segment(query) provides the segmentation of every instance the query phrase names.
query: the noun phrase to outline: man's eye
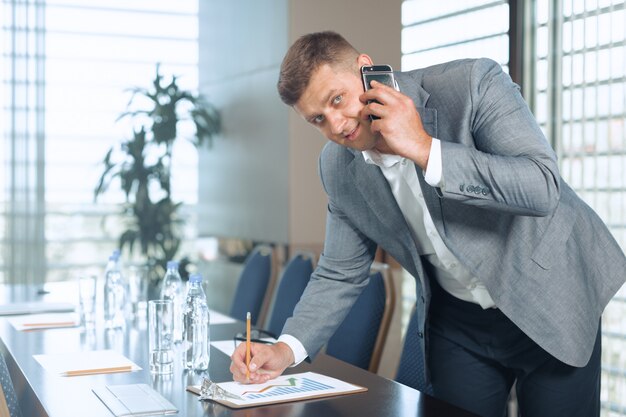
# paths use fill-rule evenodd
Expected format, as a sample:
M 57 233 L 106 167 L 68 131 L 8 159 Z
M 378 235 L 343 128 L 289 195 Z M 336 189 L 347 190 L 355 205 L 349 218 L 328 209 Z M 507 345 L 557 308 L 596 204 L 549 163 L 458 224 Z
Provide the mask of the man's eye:
M 319 124 L 324 121 L 324 116 L 322 115 L 318 115 L 313 118 L 312 121 L 315 124 Z
M 342 95 L 340 95 L 336 96 L 333 100 L 333 104 L 339 104 L 342 100 Z

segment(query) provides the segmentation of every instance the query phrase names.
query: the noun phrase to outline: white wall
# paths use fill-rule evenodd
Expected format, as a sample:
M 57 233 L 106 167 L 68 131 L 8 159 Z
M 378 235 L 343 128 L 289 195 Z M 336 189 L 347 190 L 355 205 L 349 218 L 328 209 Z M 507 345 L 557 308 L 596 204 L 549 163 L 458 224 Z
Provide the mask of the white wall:
M 275 87 L 282 58 L 289 45 L 302 34 L 322 30 L 334 30 L 342 34 L 360 50 L 370 55 L 378 63 L 387 63 L 398 69 L 400 65 L 401 0 L 376 1 L 369 0 L 200 0 L 200 91 L 221 108 L 224 120 L 224 131 L 211 150 L 202 152 L 200 157 L 199 200 L 199 234 L 244 238 L 289 244 L 293 247 L 321 248 L 325 229 L 326 199 L 318 179 L 317 160 L 325 140 L 289 108 L 280 102 Z

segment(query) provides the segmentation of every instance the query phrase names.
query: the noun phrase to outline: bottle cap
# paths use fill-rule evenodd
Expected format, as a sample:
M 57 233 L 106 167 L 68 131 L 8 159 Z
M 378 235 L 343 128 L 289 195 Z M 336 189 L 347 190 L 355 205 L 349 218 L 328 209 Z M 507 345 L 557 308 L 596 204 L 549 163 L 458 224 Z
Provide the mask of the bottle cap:
M 167 261 L 167 269 L 178 269 L 179 265 L 180 264 L 176 261 L 171 260 L 173 261 Z
M 189 282 L 192 283 L 198 282 L 202 282 L 202 275 L 200 274 L 191 274 L 189 278 Z

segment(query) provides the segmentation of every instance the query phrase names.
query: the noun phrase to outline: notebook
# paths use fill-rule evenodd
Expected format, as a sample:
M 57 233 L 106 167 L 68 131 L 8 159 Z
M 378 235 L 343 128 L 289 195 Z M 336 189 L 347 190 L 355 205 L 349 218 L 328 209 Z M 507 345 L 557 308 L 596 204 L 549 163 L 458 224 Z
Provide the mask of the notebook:
M 147 384 L 129 384 L 127 385 L 113 385 L 91 389 L 94 393 L 116 417 L 129 416 L 142 416 L 161 415 L 178 414 L 177 408 L 160 394 Z

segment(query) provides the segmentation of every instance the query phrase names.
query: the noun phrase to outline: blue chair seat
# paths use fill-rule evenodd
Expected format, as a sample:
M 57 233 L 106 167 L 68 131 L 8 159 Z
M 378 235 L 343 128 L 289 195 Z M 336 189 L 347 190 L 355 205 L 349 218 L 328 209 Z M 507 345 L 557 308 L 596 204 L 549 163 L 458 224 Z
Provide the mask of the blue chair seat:
M 256 325 L 260 317 L 272 275 L 272 257 L 273 252 L 271 247 L 264 245 L 259 245 L 253 249 L 246 259 L 235 292 L 231 308 L 229 312 L 230 316 L 245 322 L 247 312 L 250 312 L 252 317 L 252 325 Z
M 423 353 L 420 348 L 420 340 L 418 334 L 418 328 L 416 308 L 414 306 L 407 329 L 400 361 L 397 374 L 395 380 L 398 382 L 418 390 L 429 395 L 433 395 L 432 385 L 426 383 Z
M 326 353 L 332 356 L 372 372 L 377 372 L 383 347 L 388 331 L 395 303 L 395 295 L 391 278 L 388 272 L 388 268 L 385 264 L 382 270 L 372 272 L 367 286 L 363 291 L 342 323 L 327 344 Z
M 287 319 L 293 315 L 293 311 L 309 281 L 313 270 L 313 258 L 312 254 L 304 253 L 300 253 L 291 258 L 289 262 L 286 264 L 281 276 L 275 296 L 274 306 L 269 320 L 268 331 L 276 335 L 280 334 Z

